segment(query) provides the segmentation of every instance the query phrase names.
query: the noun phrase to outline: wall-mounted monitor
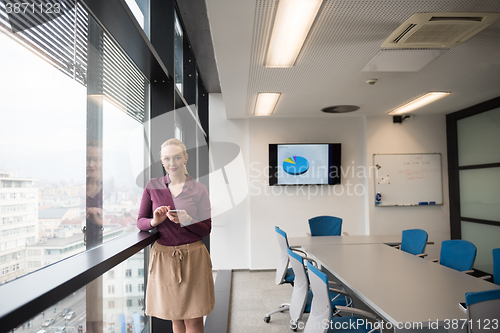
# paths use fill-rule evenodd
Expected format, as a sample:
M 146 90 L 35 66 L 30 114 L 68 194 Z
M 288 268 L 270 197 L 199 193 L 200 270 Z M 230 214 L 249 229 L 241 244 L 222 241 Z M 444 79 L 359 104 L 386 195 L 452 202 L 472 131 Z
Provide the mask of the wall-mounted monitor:
M 341 183 L 341 143 L 329 143 L 325 144 L 315 143 L 294 143 L 292 144 L 269 144 L 269 185 L 335 185 Z

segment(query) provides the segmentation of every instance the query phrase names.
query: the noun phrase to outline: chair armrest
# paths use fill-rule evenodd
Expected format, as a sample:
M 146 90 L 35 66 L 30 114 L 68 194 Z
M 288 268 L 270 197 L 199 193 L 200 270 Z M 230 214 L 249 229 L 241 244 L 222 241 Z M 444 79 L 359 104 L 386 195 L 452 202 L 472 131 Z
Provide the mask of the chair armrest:
M 427 256 L 429 254 L 423 253 L 421 254 L 419 254 L 415 256 L 423 258 Z
M 486 276 L 476 277 L 480 279 L 487 280 L 492 279 L 492 276 L 490 275 L 484 275 Z
M 318 268 L 318 263 L 313 259 L 309 257 L 305 257 L 302 259 L 310 261 L 313 265 L 314 266 L 317 268 Z M 306 267 L 305 267 L 306 269 L 308 268 Z
M 377 317 L 373 314 L 369 312 L 359 309 L 349 307 L 339 306 L 335 306 L 335 309 L 340 312 L 345 311 L 345 312 L 349 312 L 355 314 L 360 315 L 377 320 Z
M 292 249 L 292 251 L 300 253 L 304 255 L 305 256 L 307 256 L 307 253 L 304 251 L 297 248 L 290 248 L 291 251 Z
M 339 294 L 342 295 L 346 296 L 351 297 L 349 294 L 344 291 L 337 289 L 333 288 L 329 288 L 329 291 L 331 291 Z
M 464 271 L 461 271 L 462 273 L 469 274 L 474 272 L 474 270 L 468 270 Z
M 336 282 L 332 281 L 328 281 L 329 285 L 331 285 L 342 286 L 342 285 Z

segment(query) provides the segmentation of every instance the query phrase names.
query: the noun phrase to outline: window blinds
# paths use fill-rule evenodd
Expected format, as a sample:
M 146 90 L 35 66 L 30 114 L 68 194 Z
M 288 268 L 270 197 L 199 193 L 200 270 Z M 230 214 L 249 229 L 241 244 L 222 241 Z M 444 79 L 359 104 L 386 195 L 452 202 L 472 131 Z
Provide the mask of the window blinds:
M 0 0 L 0 30 L 44 59 L 73 79 L 86 86 L 87 71 L 88 23 L 89 14 L 79 1 L 72 0 Z M 103 33 L 103 83 L 104 97 L 136 120 L 142 123 L 146 106 L 145 99 L 147 80 L 110 36 Z M 57 3 L 59 7 L 59 12 L 55 13 Z

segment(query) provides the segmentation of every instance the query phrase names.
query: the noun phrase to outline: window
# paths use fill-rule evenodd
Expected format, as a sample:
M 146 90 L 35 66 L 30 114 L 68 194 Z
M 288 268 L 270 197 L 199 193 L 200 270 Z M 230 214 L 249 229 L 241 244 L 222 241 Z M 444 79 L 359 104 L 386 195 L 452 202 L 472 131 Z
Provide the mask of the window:
M 150 5 L 150 0 L 125 0 L 126 3 L 142 29 L 143 29 L 148 38 L 150 38 L 150 21 L 149 17 Z
M 126 291 L 127 293 L 131 293 L 132 291 L 132 285 L 131 284 L 127 284 L 126 287 Z
M 115 277 L 115 272 L 114 270 L 110 270 L 108 273 L 108 277 L 112 279 Z
M 138 306 L 144 306 L 144 299 L 138 299 Z
M 3 169 L 13 171 L 2 172 L 2 192 L 0 206 L 1 212 L 20 212 L 13 217 L 2 217 L 0 223 L 29 224 L 26 228 L 0 232 L 0 240 L 10 246 L 0 249 L 0 255 L 11 246 L 23 247 L 37 245 L 55 258 L 41 260 L 42 266 L 30 265 L 24 270 L 16 267 L 16 273 L 20 276 L 73 255 L 86 249 L 136 229 L 132 216 L 137 213 L 142 190 L 136 183 L 136 179 L 144 169 L 144 140 L 142 134 L 148 82 L 113 39 L 99 27 L 83 7 L 74 0 L 64 1 L 66 10 L 63 15 L 41 25 L 33 26 L 29 30 L 12 33 L 4 5 L 0 5 L 0 87 L 0 110 L 10 110 L 3 113 L 0 125 L 0 142 L 8 142 L 2 149 L 0 160 Z M 100 193 L 101 214 L 109 219 L 101 233 L 87 232 L 86 247 L 83 243 L 83 234 L 59 230 L 62 221 L 71 215 L 74 220 L 85 221 L 87 216 L 95 216 L 74 208 L 89 201 L 86 197 L 96 198 L 95 193 Z M 89 148 L 97 137 L 102 148 L 99 157 L 105 164 L 95 183 L 102 184 L 102 192 L 81 191 L 92 178 L 87 164 Z M 139 12 L 147 12 L 143 21 L 149 21 L 149 1 L 130 0 L 129 5 L 139 7 Z M 123 201 L 111 202 L 113 193 L 122 193 Z M 82 243 L 73 245 L 76 235 L 81 236 Z M 12 244 L 19 234 L 25 235 L 24 239 Z M 37 160 L 37 168 L 30 167 L 30 161 Z M 63 250 L 50 251 L 55 246 Z M 8 280 L 0 278 L 0 284 Z M 101 91 L 95 94 L 97 86 Z M 88 34 L 91 30 L 97 33 Z
M 127 302 L 127 307 L 132 307 L 132 300 L 128 299 L 127 298 L 126 304 Z
M 179 140 L 183 141 L 183 133 L 181 125 L 179 123 L 175 122 L 174 137 Z
M 138 286 L 138 291 L 140 292 L 144 292 L 144 283 L 139 283 Z
M 108 293 L 110 294 L 114 294 L 115 292 L 115 290 L 114 285 L 108 285 Z
M 183 31 L 180 20 L 176 12 L 175 11 L 174 34 L 174 59 L 175 63 L 174 66 L 174 76 L 175 84 L 181 93 L 183 93 Z
M 132 277 L 132 270 L 130 269 L 126 269 L 125 272 L 125 276 L 128 277 Z
M 111 308 L 115 308 L 115 302 L 113 301 L 108 301 L 108 308 L 113 309 Z
M 142 268 L 138 269 L 138 276 L 144 276 L 144 270 L 145 269 Z

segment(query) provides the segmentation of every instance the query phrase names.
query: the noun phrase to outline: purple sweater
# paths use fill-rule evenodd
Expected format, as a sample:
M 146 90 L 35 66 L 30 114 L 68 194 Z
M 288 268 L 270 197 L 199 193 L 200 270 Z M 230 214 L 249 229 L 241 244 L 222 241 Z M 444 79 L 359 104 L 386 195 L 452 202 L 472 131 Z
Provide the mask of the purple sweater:
M 169 246 L 176 246 L 195 242 L 209 235 L 211 228 L 211 211 L 209 197 L 206 187 L 202 184 L 195 181 L 192 177 L 188 175 L 182 191 L 175 199 L 166 185 L 171 181 L 168 176 L 151 179 L 146 185 L 143 194 L 138 217 L 138 228 L 146 231 L 152 229 L 150 223 L 153 217 L 153 213 L 155 209 L 161 206 L 169 206 L 173 209 L 177 209 L 186 210 L 187 214 L 193 218 L 192 224 L 183 227 L 179 224 L 172 222 L 168 218 L 157 227 L 159 234 L 158 244 Z

